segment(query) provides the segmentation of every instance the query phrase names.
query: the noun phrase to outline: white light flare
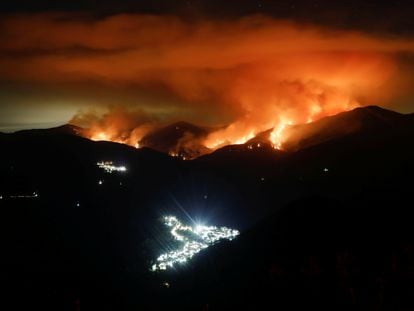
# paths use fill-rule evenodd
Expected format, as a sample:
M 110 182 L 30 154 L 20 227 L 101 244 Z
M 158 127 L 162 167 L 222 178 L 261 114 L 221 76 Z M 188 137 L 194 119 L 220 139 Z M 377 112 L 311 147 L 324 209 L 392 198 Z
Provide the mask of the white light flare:
M 163 270 L 174 267 L 175 263 L 185 263 L 195 255 L 204 249 L 222 239 L 232 240 L 239 235 L 239 231 L 225 227 L 221 227 L 198 225 L 194 228 L 194 227 L 183 225 L 175 216 L 166 216 L 164 219 L 164 224 L 172 228 L 170 232 L 176 240 L 182 242 L 183 244 L 182 248 L 161 255 L 157 258 L 157 262 L 153 264 L 150 270 L 152 271 Z

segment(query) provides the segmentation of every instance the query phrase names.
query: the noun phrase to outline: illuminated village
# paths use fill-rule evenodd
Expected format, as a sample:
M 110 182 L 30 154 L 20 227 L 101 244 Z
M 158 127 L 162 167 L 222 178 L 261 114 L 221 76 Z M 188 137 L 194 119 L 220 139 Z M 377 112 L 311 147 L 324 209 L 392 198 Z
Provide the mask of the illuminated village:
M 182 244 L 182 247 L 177 250 L 168 252 L 159 256 L 156 263 L 152 265 L 151 269 L 152 271 L 163 270 L 174 267 L 176 263 L 181 264 L 185 263 L 196 254 L 212 245 L 220 240 L 225 239 L 230 241 L 239 235 L 239 231 L 234 229 L 230 229 L 226 227 L 221 227 L 197 225 L 195 227 L 183 225 L 175 216 L 167 216 L 163 218 L 166 226 L 171 228 L 170 232 L 173 237 Z

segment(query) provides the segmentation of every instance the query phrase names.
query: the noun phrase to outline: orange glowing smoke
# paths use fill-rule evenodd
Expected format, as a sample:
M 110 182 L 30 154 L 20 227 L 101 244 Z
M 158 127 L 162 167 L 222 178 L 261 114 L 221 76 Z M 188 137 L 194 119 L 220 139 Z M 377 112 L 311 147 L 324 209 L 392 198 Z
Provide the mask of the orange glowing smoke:
M 142 112 L 129 112 L 121 107 L 114 107 L 107 112 L 101 115 L 93 111 L 79 114 L 72 119 L 71 123 L 80 125 L 85 127 L 83 135 L 88 138 L 95 141 L 109 141 L 126 144 L 134 147 L 139 148 L 139 142 L 147 133 L 153 129 L 154 125 L 144 121 L 146 117 Z
M 414 52 L 414 41 L 404 38 L 379 37 L 359 32 L 328 29 L 258 16 L 226 21 L 213 20 L 188 21 L 172 16 L 119 15 L 96 20 L 49 14 L 45 15 L 27 15 L 1 20 L 3 51 L 37 51 L 18 58 L 4 57 L 0 59 L 0 76 L 17 81 L 32 82 L 47 84 L 60 83 L 87 84 L 91 81 L 106 89 L 126 87 L 166 94 L 175 102 L 161 112 L 163 124 L 183 118 L 187 121 L 223 128 L 210 134 L 203 143 L 212 150 L 227 144 L 244 143 L 262 131 L 273 129 L 270 138 L 275 148 L 283 148 L 284 128 L 290 124 L 306 123 L 362 105 L 382 105 L 390 103 L 399 91 L 392 82 L 399 74 L 398 52 Z M 88 125 L 90 138 L 116 141 L 135 145 L 155 124 L 113 109 L 103 117 L 77 115 L 71 123 Z M 132 111 L 145 110 L 148 118 L 158 118 L 160 109 L 138 101 Z M 46 49 L 55 49 L 61 53 L 48 53 Z
M 305 53 L 297 55 L 285 55 L 283 60 L 275 60 L 265 66 L 255 66 L 246 70 L 243 75 L 237 77 L 230 88 L 229 94 L 234 102 L 240 102 L 243 112 L 237 120 L 225 129 L 211 134 L 205 142 L 208 147 L 213 149 L 228 144 L 244 143 L 261 132 L 273 128 L 270 139 L 275 148 L 282 149 L 283 133 L 285 126 L 312 122 L 324 117 L 355 108 L 362 104 L 357 98 L 367 96 L 374 100 L 374 92 L 382 86 L 381 93 L 386 97 L 389 91 L 384 85 L 395 69 L 394 64 L 391 59 L 383 55 L 348 53 Z

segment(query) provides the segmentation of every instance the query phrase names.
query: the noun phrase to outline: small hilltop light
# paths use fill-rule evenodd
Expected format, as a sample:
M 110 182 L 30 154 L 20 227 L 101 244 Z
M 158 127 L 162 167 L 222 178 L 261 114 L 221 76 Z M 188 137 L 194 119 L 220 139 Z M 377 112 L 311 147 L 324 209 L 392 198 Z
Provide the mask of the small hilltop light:
M 182 247 L 164 254 L 160 255 L 150 269 L 151 271 L 164 270 L 169 268 L 173 268 L 175 264 L 184 264 L 196 254 L 219 241 L 223 239 L 232 240 L 239 235 L 239 231 L 225 227 L 206 226 L 198 223 L 195 227 L 183 225 L 175 216 L 167 216 L 163 218 L 165 225 L 171 228 L 170 232 L 174 239 L 182 243 Z
M 102 179 L 101 181 L 100 179 L 98 182 L 98 185 L 102 185 L 103 183 Z
M 329 169 L 325 167 L 323 171 L 325 172 L 329 172 Z

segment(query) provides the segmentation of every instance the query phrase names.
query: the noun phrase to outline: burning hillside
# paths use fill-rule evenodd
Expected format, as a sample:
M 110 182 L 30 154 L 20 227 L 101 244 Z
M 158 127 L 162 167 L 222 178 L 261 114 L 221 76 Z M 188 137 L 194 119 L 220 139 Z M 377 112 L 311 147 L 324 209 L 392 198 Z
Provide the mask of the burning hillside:
M 179 122 L 164 126 L 151 126 L 123 130 L 121 134 L 112 126 L 103 124 L 81 131 L 85 137 L 97 141 L 109 141 L 126 144 L 130 145 L 137 148 L 146 147 L 162 152 L 167 153 L 172 156 L 187 159 L 195 158 L 201 155 L 207 154 L 219 148 L 229 145 L 247 144 L 249 149 L 269 145 L 273 148 L 278 150 L 291 149 L 298 144 L 298 141 L 308 135 L 312 135 L 316 131 L 333 131 L 333 133 L 351 132 L 359 125 L 350 119 L 347 124 L 342 125 L 338 128 L 331 122 L 323 121 L 329 124 L 320 129 L 320 122 L 311 122 L 295 124 L 291 121 L 281 122 L 276 126 L 261 132 L 252 130 L 250 134 L 239 138 L 235 141 L 226 139 L 226 132 L 230 131 L 236 126 L 232 124 L 227 127 L 221 128 L 210 128 L 197 126 L 186 122 Z M 212 138 L 221 137 L 221 143 L 213 145 L 208 145 Z M 304 126 L 309 123 L 308 127 Z M 315 127 L 311 126 L 316 123 Z
M 197 126 L 186 122 L 179 122 L 164 126 L 153 124 L 144 124 L 138 127 L 129 126 L 127 122 L 122 122 L 123 118 L 127 119 L 130 116 L 125 112 L 119 110 L 111 114 L 109 114 L 94 122 L 90 128 L 86 128 L 83 132 L 84 136 L 92 140 L 99 141 L 109 141 L 126 144 L 130 145 L 137 148 L 146 147 L 178 157 L 185 159 L 191 159 L 211 152 L 219 148 L 229 145 L 235 145 L 248 143 L 252 146 L 264 144 L 269 144 L 275 149 L 281 150 L 285 149 L 285 144 L 291 147 L 293 143 L 288 141 L 289 138 L 296 139 L 298 135 L 295 131 L 292 137 L 292 130 L 302 125 L 312 123 L 314 117 L 309 116 L 305 123 L 300 117 L 296 119 L 292 113 L 289 118 L 277 117 L 276 121 L 264 124 L 252 125 L 247 135 L 240 127 L 240 122 L 233 123 L 225 127 L 215 128 Z M 346 111 L 353 106 L 345 106 L 342 110 Z M 352 131 L 353 126 L 349 123 L 349 130 Z M 305 135 L 302 130 L 300 135 Z
M 360 107 L 316 120 L 303 123 L 283 122 L 277 126 L 261 132 L 252 131 L 251 135 L 242 138 L 234 142 L 227 140 L 216 146 L 209 146 L 208 141 L 213 137 L 219 137 L 234 128 L 233 124 L 223 128 L 211 128 L 197 126 L 183 121 L 160 127 L 153 127 L 140 137 L 132 136 L 138 130 L 126 131 L 124 137 L 109 138 L 113 137 L 102 129 L 102 136 L 92 128 L 81 131 L 88 138 L 94 140 L 105 140 L 128 144 L 137 148 L 146 147 L 184 159 L 192 159 L 211 152 L 228 145 L 244 145 L 243 150 L 263 149 L 272 149 L 292 151 L 304 148 L 361 131 L 377 130 L 401 126 L 410 121 L 412 116 L 398 113 L 375 106 Z
M 328 29 L 258 16 L 253 16 L 229 23 L 217 21 L 186 21 L 172 17 L 112 16 L 87 29 L 95 40 L 92 47 L 112 51 L 98 57 L 73 55 L 66 57 L 64 62 L 56 58 L 47 58 L 31 63 L 37 79 L 47 83 L 51 77 L 56 81 L 73 83 L 73 73 L 121 93 L 136 94 L 131 97 L 126 96 L 115 103 L 102 99 L 102 106 L 96 111 L 81 110 L 72 120 L 72 124 L 87 128 L 85 136 L 94 140 L 105 140 L 123 143 L 137 147 L 146 146 L 181 157 L 194 157 L 230 144 L 242 144 L 272 128 L 269 139 L 275 149 L 284 149 L 286 127 L 304 124 L 372 103 L 387 105 L 392 97 L 404 95 L 396 78 L 403 74 L 397 53 L 414 50 L 414 43 L 403 39 L 381 38 L 365 33 Z M 183 120 L 204 126 L 185 130 L 167 126 Z M 68 37 L 60 43 L 64 46 L 81 45 L 85 37 L 72 39 Z M 113 42 L 104 41 L 108 27 L 120 39 Z M 160 144 L 152 139 L 165 135 L 169 144 Z M 52 20 L 51 24 L 63 31 L 68 25 Z M 28 71 L 28 66 L 22 68 L 20 64 L 12 64 L 15 72 Z M 165 126 L 175 134 L 165 134 Z M 29 38 L 25 45 L 35 44 Z M 46 68 L 55 68 L 49 73 Z

